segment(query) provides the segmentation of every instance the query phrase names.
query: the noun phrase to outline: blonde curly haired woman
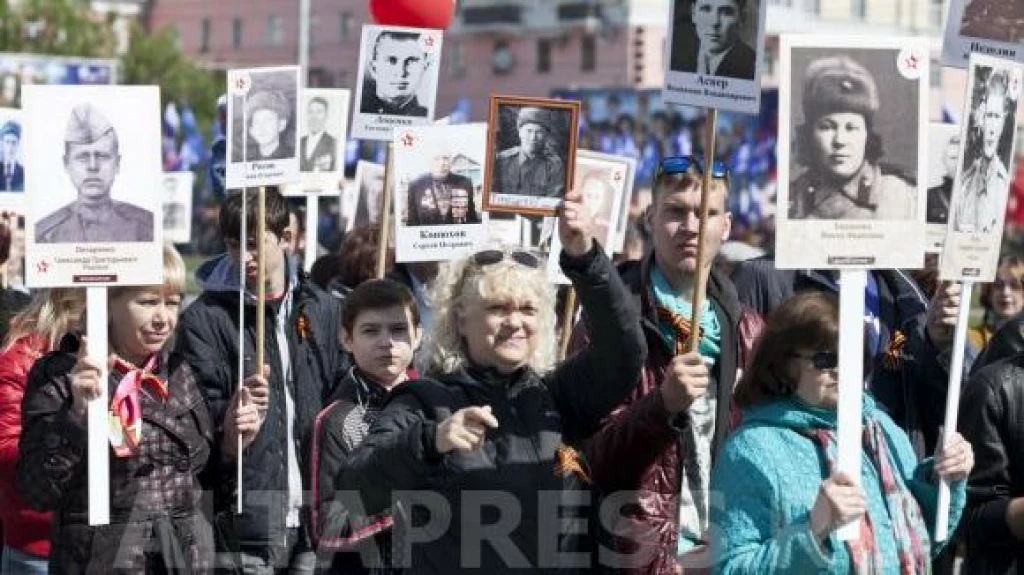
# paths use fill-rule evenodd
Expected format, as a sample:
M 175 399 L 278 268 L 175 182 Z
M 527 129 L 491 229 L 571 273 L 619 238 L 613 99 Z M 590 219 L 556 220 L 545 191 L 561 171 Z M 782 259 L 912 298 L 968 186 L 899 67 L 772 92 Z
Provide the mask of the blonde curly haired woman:
M 435 324 L 419 371 L 427 377 L 398 388 L 340 480 L 340 490 L 357 490 L 369 515 L 390 507 L 393 493 L 417 530 L 427 523 L 440 528 L 418 544 L 405 537 L 406 548 L 400 550 L 408 573 L 448 574 L 475 567 L 486 573 L 545 573 L 566 568 L 565 558 L 584 563 L 571 566 L 582 570 L 589 565 L 587 540 L 572 536 L 587 525 L 564 526 L 566 521 L 586 519 L 559 515 L 560 507 L 579 507 L 582 469 L 570 446 L 588 438 L 617 403 L 634 388 L 647 351 L 637 315 L 613 266 L 593 240 L 578 192 L 568 194 L 561 212 L 559 231 L 564 249 L 560 264 L 578 292 L 593 340 L 589 349 L 555 365 L 555 293 L 537 256 L 521 251 L 485 250 L 449 266 L 435 282 Z M 490 540 L 500 522 L 500 537 Z

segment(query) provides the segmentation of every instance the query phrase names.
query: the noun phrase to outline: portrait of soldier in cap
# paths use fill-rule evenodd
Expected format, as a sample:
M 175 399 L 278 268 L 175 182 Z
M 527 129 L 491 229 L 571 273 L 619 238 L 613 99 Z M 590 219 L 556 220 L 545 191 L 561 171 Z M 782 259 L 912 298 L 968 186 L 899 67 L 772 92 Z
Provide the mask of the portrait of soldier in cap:
M 880 105 L 878 88 L 874 77 L 864 66 L 847 55 L 816 58 L 810 62 L 803 76 L 802 102 L 803 124 L 795 128 L 796 162 L 792 170 L 788 211 L 790 219 L 859 220 L 901 220 L 914 218 L 916 204 L 916 178 L 903 169 L 883 162 L 882 139 L 874 122 Z
M 453 154 L 450 149 L 442 149 L 435 153 L 431 162 L 431 171 L 416 178 L 409 185 L 407 197 L 406 226 L 447 225 L 457 223 L 479 223 L 480 219 L 472 198 L 474 186 L 469 178 L 452 172 Z M 455 216 L 455 212 L 460 213 L 457 221 Z
M 930 187 L 927 191 L 926 220 L 928 224 L 947 224 L 949 217 L 953 184 L 956 174 L 956 168 L 960 150 L 960 139 L 959 134 L 955 133 L 948 137 L 942 146 L 943 152 L 942 159 L 944 171 L 940 185 Z
M 360 108 L 361 113 L 415 117 L 426 117 L 429 111 L 427 106 L 419 101 L 418 95 L 432 60 L 422 46 L 420 33 L 400 30 L 383 30 L 375 38 L 365 70 L 362 86 Z
M 35 225 L 35 243 L 152 242 L 154 237 L 154 215 L 149 211 L 131 204 L 111 199 L 111 192 L 120 169 L 121 157 L 117 132 L 107 117 L 91 103 L 82 103 L 73 108 L 67 121 L 64 142 L 63 165 L 68 178 L 77 191 L 77 197 L 73 202 L 42 218 Z
M 0 128 L 0 192 L 24 192 L 24 170 L 20 159 L 21 129 L 20 124 L 14 121 L 5 121 Z
M 749 80 L 754 80 L 758 53 L 740 37 L 748 22 L 757 23 L 757 17 L 747 18 L 748 0 L 674 0 L 675 24 L 672 31 L 671 70 L 676 71 Z
M 248 141 L 247 148 L 244 152 L 246 161 L 276 160 L 295 157 L 294 147 L 285 136 L 292 114 L 292 108 L 284 95 L 274 90 L 250 92 L 245 104 L 246 119 L 246 130 Z
M 564 197 L 566 182 L 565 161 L 556 153 L 551 131 L 558 112 L 535 107 L 523 107 L 518 110 L 515 123 L 519 145 L 501 151 L 497 155 L 493 172 L 491 194 L 509 194 L 533 197 Z
M 986 233 L 995 231 L 1003 220 L 1010 177 L 1002 155 L 1009 161 L 1009 142 L 1003 143 L 1005 139 L 1013 137 L 1017 102 L 1010 92 L 1010 75 L 1004 70 L 978 66 L 975 79 L 985 87 L 977 92 L 980 99 L 973 108 L 968 129 L 969 141 L 965 162 L 970 162 L 961 175 L 960 196 L 956 201 L 953 217 L 954 230 L 963 233 Z M 986 81 L 984 71 L 990 71 Z

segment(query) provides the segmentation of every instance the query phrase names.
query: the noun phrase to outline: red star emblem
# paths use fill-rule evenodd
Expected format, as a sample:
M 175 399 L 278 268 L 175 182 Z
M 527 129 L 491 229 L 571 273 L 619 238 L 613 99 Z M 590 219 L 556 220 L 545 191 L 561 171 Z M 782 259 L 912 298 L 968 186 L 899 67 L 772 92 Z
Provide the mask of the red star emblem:
M 415 137 L 411 133 L 407 133 L 401 137 L 401 141 L 404 147 L 412 147 L 415 143 Z
M 433 36 L 428 36 L 425 40 L 425 44 L 428 48 L 432 48 L 434 45 L 435 41 Z
M 45 261 L 41 261 L 36 264 L 37 273 L 46 274 L 49 268 L 49 264 Z
M 236 79 L 236 88 L 240 90 L 245 90 L 247 86 L 247 79 L 244 77 L 240 77 Z
M 906 63 L 907 67 L 911 69 L 916 70 L 918 66 L 919 57 L 914 53 L 907 58 Z
M 617 182 L 621 181 L 622 177 L 622 176 L 621 172 L 615 172 L 613 178 L 614 176 L 614 180 Z

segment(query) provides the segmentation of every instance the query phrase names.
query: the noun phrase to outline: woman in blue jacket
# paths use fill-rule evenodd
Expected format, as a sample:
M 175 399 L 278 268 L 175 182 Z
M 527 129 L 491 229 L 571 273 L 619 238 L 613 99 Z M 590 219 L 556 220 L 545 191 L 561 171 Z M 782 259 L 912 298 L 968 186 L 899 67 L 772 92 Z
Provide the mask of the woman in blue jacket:
M 713 471 L 712 548 L 716 573 L 897 573 L 902 575 L 930 573 L 932 557 L 940 551 L 944 542 L 935 542 L 931 532 L 935 522 L 939 476 L 952 482 L 949 516 L 950 533 L 957 527 L 965 501 L 965 480 L 974 462 L 970 445 L 956 433 L 937 459 L 917 460 L 908 437 L 866 394 L 863 401 L 863 436 L 860 481 L 834 470 L 836 458 L 838 304 L 833 296 L 814 291 L 794 296 L 771 316 L 747 371 L 737 387 L 735 400 L 744 411 L 741 427 L 727 441 Z M 834 534 L 840 526 L 855 521 L 861 534 L 856 541 L 840 542 Z

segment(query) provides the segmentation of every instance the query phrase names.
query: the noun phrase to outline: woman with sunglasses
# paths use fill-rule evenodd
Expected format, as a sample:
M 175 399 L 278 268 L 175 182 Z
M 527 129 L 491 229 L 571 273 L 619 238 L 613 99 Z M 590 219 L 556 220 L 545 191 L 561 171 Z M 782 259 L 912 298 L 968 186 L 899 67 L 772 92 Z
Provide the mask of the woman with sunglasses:
M 931 562 L 945 543 L 932 540 L 939 477 L 952 482 L 948 530 L 955 532 L 966 500 L 965 481 L 973 465 L 973 449 L 959 434 L 954 434 L 939 457 L 918 462 L 908 436 L 866 394 L 864 398 L 860 482 L 835 470 L 838 391 L 838 303 L 834 296 L 810 291 L 792 297 L 770 317 L 749 366 L 736 389 L 735 401 L 744 411 L 742 423 L 726 443 L 713 471 L 712 491 L 718 497 L 711 513 L 715 570 L 722 573 L 808 573 L 817 572 L 867 574 L 884 573 L 918 574 L 931 573 Z M 858 522 L 859 540 L 843 542 L 836 538 L 836 529 L 849 522 Z
M 1011 318 L 1024 311 L 1024 261 L 1015 256 L 1004 256 L 998 266 L 995 282 L 983 285 L 980 298 L 984 311 L 982 322 L 968 331 L 968 340 L 975 350 L 980 351 L 986 347 L 997 330 Z
M 391 505 L 393 493 L 419 536 L 404 557 L 409 573 L 453 574 L 469 568 L 487 573 L 547 573 L 562 568 L 565 558 L 577 562 L 586 543 L 577 534 L 587 532 L 585 515 L 575 517 L 584 524 L 565 525 L 565 509 L 579 513 L 590 493 L 580 493 L 583 467 L 572 447 L 594 433 L 603 417 L 634 388 L 647 351 L 638 318 L 611 263 L 594 242 L 577 191 L 567 194 L 558 227 L 564 250 L 560 264 L 577 291 L 593 339 L 589 349 L 555 365 L 555 293 L 538 258 L 529 253 L 488 250 L 449 265 L 435 282 L 435 322 L 419 372 L 427 377 L 397 389 L 339 482 L 338 489 L 358 490 L 368 514 L 380 513 Z

